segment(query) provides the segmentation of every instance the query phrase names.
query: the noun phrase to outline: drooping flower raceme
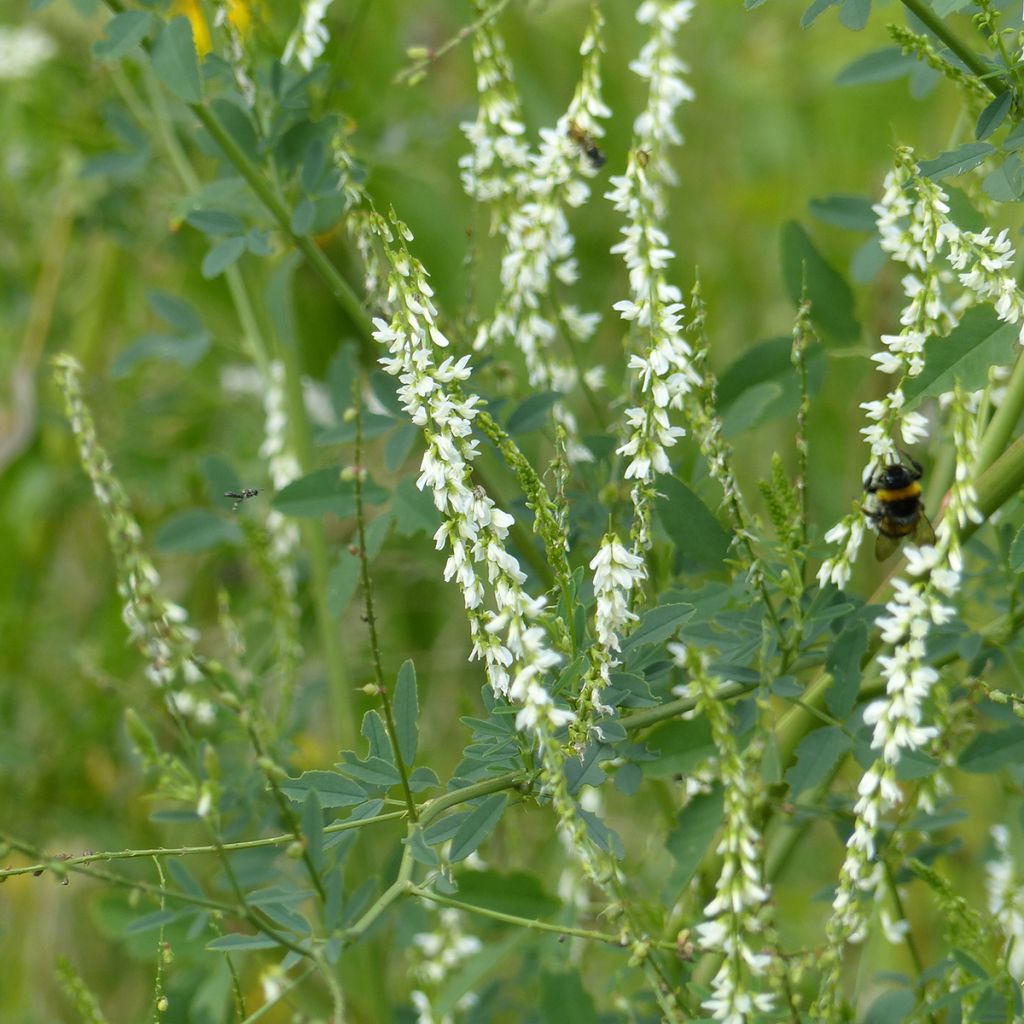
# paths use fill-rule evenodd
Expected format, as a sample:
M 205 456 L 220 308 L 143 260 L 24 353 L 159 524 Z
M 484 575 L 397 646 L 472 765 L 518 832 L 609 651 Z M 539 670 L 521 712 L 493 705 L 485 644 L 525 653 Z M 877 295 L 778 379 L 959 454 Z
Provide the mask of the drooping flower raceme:
M 601 693 L 610 683 L 610 672 L 618 663 L 617 653 L 620 649 L 620 633 L 639 616 L 630 610 L 630 595 L 646 578 L 643 559 L 623 546 L 617 535 L 613 531 L 603 538 L 599 550 L 588 566 L 594 571 L 593 583 L 596 605 L 594 625 L 595 641 L 589 650 L 590 666 L 582 685 L 577 710 L 578 718 L 569 731 L 573 741 L 579 748 L 584 745 L 594 727 L 594 719 L 600 715 L 612 715 L 613 709 L 601 702 Z
M 201 680 L 203 675 L 196 653 L 197 631 L 189 625 L 186 610 L 159 596 L 160 576 L 142 546 L 142 533 L 131 511 L 126 493 L 114 473 L 109 457 L 99 443 L 92 417 L 83 397 L 81 383 L 82 367 L 71 355 L 63 354 L 54 359 L 56 381 L 63 395 L 68 419 L 77 442 L 81 464 L 91 481 L 94 494 L 105 522 L 116 566 L 118 591 L 123 603 L 122 616 L 131 638 L 146 660 L 145 674 L 150 681 L 164 692 L 169 705 L 200 722 L 209 722 L 214 716 L 213 704 L 196 696 L 188 688 Z
M 898 461 L 897 438 L 909 446 L 927 438 L 927 420 L 919 411 L 906 409 L 905 381 L 920 374 L 924 367 L 924 345 L 929 336 L 945 336 L 956 323 L 955 314 L 977 304 L 991 304 L 1000 320 L 1021 325 L 1020 338 L 1024 344 L 1024 295 L 1013 273 L 1015 254 L 1005 230 L 994 238 L 989 228 L 977 233 L 962 230 L 950 219 L 948 195 L 937 184 L 921 174 L 911 149 L 898 149 L 895 167 L 886 177 L 884 195 L 875 209 L 882 248 L 909 269 L 902 282 L 907 302 L 899 317 L 902 328 L 898 334 L 881 336 L 886 349 L 872 357 L 882 372 L 896 379 L 884 399 L 861 403 L 871 423 L 861 431 L 871 451 L 863 476 L 867 481 L 879 467 Z M 864 534 L 863 514 L 857 509 L 826 533 L 826 542 L 843 545 L 843 550 L 824 561 L 817 576 L 821 585 L 831 582 L 842 588 L 848 580 Z M 950 297 L 953 286 L 952 268 L 961 293 Z
M 518 107 L 506 62 L 501 61 L 497 31 L 492 25 L 478 59 L 478 83 L 481 88 L 481 113 L 467 132 L 474 147 L 471 161 L 464 163 L 464 182 L 471 194 L 482 192 L 493 201 L 514 196 L 514 206 L 506 217 L 502 204 L 493 221 L 506 240 L 501 271 L 502 293 L 490 320 L 479 325 L 473 344 L 477 351 L 511 341 L 522 353 L 531 387 L 568 394 L 577 388 L 580 374 L 572 361 L 558 355 L 554 347 L 560 328 L 569 333 L 571 344 L 586 341 L 595 331 L 598 316 L 581 312 L 572 305 L 560 303 L 554 293 L 558 284 L 573 285 L 578 273 L 566 210 L 584 205 L 591 192 L 584 179 L 598 172 L 571 134 L 598 139 L 604 134 L 599 121 L 611 115 L 600 95 L 601 14 L 595 4 L 581 48 L 584 68 L 568 110 L 553 128 L 542 129 L 539 153 L 529 155 L 529 167 L 522 169 L 523 151 L 518 141 Z M 557 402 L 552 413 L 568 434 L 568 454 L 571 461 L 593 458 L 579 440 L 579 430 L 572 412 Z M 507 165 L 503 173 L 493 169 L 498 163 Z
M 714 898 L 704 909 L 705 919 L 696 929 L 702 949 L 723 955 L 722 963 L 712 981 L 712 996 L 701 1004 L 717 1020 L 740 1024 L 751 1019 L 753 1014 L 770 1013 L 774 1006 L 774 995 L 764 990 L 771 957 L 755 950 L 763 944 L 768 923 L 769 888 L 763 883 L 762 838 L 752 818 L 760 776 L 756 760 L 741 755 L 729 713 L 717 694 L 722 682 L 709 675 L 706 654 L 673 642 L 667 647 L 677 665 L 688 670 L 697 707 L 710 724 L 712 737 L 719 756 L 719 770 L 725 793 L 725 820 L 717 852 L 723 858 Z
M 893 581 L 893 593 L 877 623 L 885 649 L 877 658 L 886 684 L 886 695 L 864 709 L 864 722 L 872 728 L 871 746 L 876 758 L 859 782 L 853 831 L 850 836 L 827 930 L 830 945 L 818 1008 L 821 1013 L 834 1012 L 842 1000 L 839 990 L 841 946 L 864 939 L 867 922 L 863 896 L 868 893 L 880 900 L 885 871 L 877 856 L 877 839 L 883 815 L 903 802 L 903 791 L 896 774 L 900 763 L 906 755 L 929 748 L 938 735 L 938 728 L 925 722 L 925 707 L 940 679 L 938 671 L 928 663 L 927 641 L 932 628 L 949 622 L 956 613 L 951 604 L 961 584 L 962 564 L 959 531 L 968 521 L 981 521 L 972 487 L 953 488 L 936 533 L 936 545 L 907 549 L 907 576 Z M 977 433 L 966 396 L 957 388 L 953 403 L 956 477 L 965 482 L 972 478 L 977 458 Z M 929 810 L 934 789 L 925 789 L 925 810 Z
M 638 19 L 652 26 L 652 35 L 632 69 L 650 81 L 646 108 L 636 121 L 634 143 L 624 175 L 611 178 L 612 189 L 607 196 L 625 217 L 621 240 L 611 251 L 622 255 L 629 272 L 630 298 L 614 304 L 622 318 L 633 325 L 635 348 L 628 365 L 634 376 L 635 404 L 626 410 L 627 440 L 617 451 L 629 459 L 624 477 L 635 482 L 632 493 L 635 512 L 633 540 L 639 552 L 650 545 L 650 521 L 655 473 L 670 471 L 667 451 L 685 431 L 671 423 L 669 410 L 682 408 L 685 396 L 701 381 L 692 363 L 692 351 L 684 336 L 680 317 L 684 308 L 681 291 L 667 281 L 666 268 L 674 256 L 660 222 L 664 209 L 663 189 L 671 180 L 663 153 L 664 143 L 681 139 L 672 118 L 680 102 L 692 98 L 692 92 L 680 76 L 685 67 L 675 55 L 675 35 L 692 11 L 692 3 L 648 0 L 638 10 Z
M 283 62 L 287 63 L 294 58 L 306 71 L 311 70 L 314 63 L 324 52 L 330 39 L 329 32 L 323 22 L 332 0 L 304 0 L 299 23 L 289 39 L 283 54 Z

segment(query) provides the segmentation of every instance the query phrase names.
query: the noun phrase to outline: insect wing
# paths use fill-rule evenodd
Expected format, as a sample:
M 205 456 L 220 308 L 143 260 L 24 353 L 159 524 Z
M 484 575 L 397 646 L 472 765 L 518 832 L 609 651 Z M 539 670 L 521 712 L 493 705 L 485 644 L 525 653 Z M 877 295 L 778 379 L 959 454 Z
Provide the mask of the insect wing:
M 900 541 L 899 537 L 890 536 L 880 532 L 876 537 L 874 553 L 877 561 L 884 561 L 892 556 L 899 546 Z
M 936 537 L 932 525 L 925 514 L 922 512 L 913 532 L 913 542 L 919 546 L 930 545 L 936 544 Z

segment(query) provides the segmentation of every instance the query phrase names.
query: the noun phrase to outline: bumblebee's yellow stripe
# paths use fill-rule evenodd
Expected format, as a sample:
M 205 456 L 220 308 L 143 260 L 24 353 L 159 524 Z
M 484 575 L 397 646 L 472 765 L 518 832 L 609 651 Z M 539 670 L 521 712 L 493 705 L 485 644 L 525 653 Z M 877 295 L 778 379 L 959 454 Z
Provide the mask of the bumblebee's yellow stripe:
M 893 502 L 915 497 L 921 494 L 921 487 L 919 483 L 915 481 L 904 487 L 896 490 L 880 489 L 874 493 L 879 502 Z

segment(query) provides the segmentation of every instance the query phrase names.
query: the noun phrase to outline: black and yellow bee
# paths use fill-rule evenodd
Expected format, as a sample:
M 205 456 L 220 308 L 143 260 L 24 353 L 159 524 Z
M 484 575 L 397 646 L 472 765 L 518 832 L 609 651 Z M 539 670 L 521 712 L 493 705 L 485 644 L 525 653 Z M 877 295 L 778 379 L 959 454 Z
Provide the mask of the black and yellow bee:
M 591 137 L 575 120 L 570 120 L 568 128 L 568 135 L 571 141 L 579 147 L 595 170 L 600 168 L 606 163 L 606 156 L 594 142 Z
M 902 540 L 909 538 L 918 545 L 935 544 L 935 534 L 925 512 L 921 494 L 922 490 L 920 482 L 923 472 L 919 463 L 906 453 L 901 453 L 910 465 L 902 461 L 885 466 L 865 482 L 865 490 L 875 498 L 876 507 L 863 510 L 878 530 L 875 547 L 876 558 L 880 561 L 892 556 Z

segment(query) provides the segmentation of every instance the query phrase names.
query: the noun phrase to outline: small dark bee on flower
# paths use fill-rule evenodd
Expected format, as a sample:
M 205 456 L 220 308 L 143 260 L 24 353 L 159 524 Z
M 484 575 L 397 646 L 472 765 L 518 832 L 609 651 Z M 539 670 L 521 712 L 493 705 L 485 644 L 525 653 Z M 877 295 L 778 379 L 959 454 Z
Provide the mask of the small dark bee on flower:
M 257 496 L 259 492 L 254 488 L 246 488 L 241 491 L 235 491 L 225 492 L 224 497 L 235 499 L 232 507 L 232 511 L 237 511 L 242 502 L 246 500 Z
M 606 163 L 606 156 L 594 142 L 591 136 L 574 120 L 570 120 L 568 128 L 568 137 L 581 150 L 595 170 L 600 168 Z
M 900 453 L 910 465 L 902 461 L 885 466 L 865 482 L 865 491 L 875 499 L 875 508 L 863 510 L 878 530 L 875 547 L 875 556 L 880 561 L 887 559 L 896 551 L 901 541 L 908 537 L 918 545 L 934 544 L 936 537 L 926 514 L 921 496 L 921 480 L 923 470 L 919 463 L 906 453 Z

